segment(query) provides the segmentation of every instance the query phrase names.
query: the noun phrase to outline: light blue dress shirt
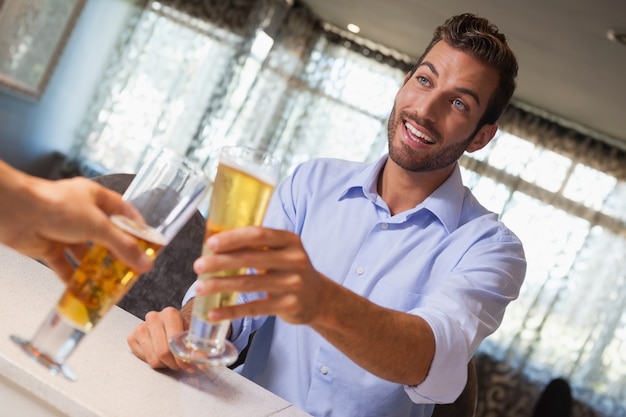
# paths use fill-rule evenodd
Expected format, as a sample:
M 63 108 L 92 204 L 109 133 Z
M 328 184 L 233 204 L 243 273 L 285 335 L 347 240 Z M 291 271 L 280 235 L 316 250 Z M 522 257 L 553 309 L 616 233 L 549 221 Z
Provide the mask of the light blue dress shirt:
M 374 165 L 327 159 L 312 160 L 301 165 L 277 187 L 264 221 L 267 227 L 289 230 L 299 235 L 314 267 L 321 273 L 379 305 L 420 316 L 432 327 L 436 342 L 436 352 L 427 378 L 418 386 L 405 386 L 380 379 L 358 366 L 308 326 L 289 324 L 277 318 L 257 317 L 234 321 L 232 339 L 239 349 L 245 346 L 251 333 L 257 330 L 241 374 L 315 416 L 394 417 L 431 415 L 434 403 L 453 402 L 465 386 L 467 363 L 483 339 L 499 327 L 508 303 L 517 297 L 525 274 L 526 266 L 522 245 L 518 238 L 481 205 L 463 185 L 459 168 L 426 200 L 413 209 L 391 216 L 386 204 L 377 193 L 377 177 L 386 161 L 384 156 Z M 263 294 L 241 294 L 240 302 L 249 301 Z

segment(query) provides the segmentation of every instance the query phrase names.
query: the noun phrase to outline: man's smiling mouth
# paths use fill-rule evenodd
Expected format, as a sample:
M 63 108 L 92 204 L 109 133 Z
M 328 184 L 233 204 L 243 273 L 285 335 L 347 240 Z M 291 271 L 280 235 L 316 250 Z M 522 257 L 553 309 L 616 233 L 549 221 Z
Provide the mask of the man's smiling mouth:
M 427 144 L 434 144 L 435 142 L 434 140 L 417 129 L 412 125 L 408 122 L 404 122 L 405 127 L 409 135 L 410 139 L 416 142 Z

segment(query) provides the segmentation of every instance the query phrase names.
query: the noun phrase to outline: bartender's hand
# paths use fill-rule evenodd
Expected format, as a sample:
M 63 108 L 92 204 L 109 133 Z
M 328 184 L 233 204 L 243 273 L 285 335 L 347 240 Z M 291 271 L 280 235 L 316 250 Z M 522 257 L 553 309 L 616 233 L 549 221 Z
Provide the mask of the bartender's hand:
M 187 329 L 190 321 L 193 300 L 188 303 L 179 311 L 172 307 L 168 307 L 159 312 L 151 311 L 146 314 L 145 321 L 138 326 L 127 338 L 127 342 L 133 353 L 140 359 L 146 362 L 153 368 L 168 368 L 174 370 L 179 370 L 183 369 L 190 372 L 194 371 L 195 367 L 177 358 L 170 352 L 168 342 L 169 338 Z
M 66 257 L 66 253 L 70 253 L 78 260 L 87 250 L 86 242 L 100 243 L 109 248 L 116 257 L 138 272 L 147 272 L 154 264 L 138 245 L 137 240 L 114 225 L 108 215 L 119 214 L 133 217 L 136 213 L 131 205 L 123 201 L 121 195 L 85 178 L 79 177 L 71 179 L 52 181 L 30 176 L 15 169 L 0 161 L 0 242 L 27 255 L 43 261 L 56 272 L 65 281 L 73 274 L 73 266 Z
M 287 322 L 295 324 L 313 324 L 324 315 L 323 307 L 325 294 L 336 284 L 315 270 L 298 236 L 290 232 L 259 227 L 244 227 L 219 233 L 211 236 L 206 243 L 213 254 L 199 258 L 194 264 L 194 269 L 197 274 L 216 272 L 222 270 L 234 270 L 242 268 L 254 268 L 259 274 L 233 277 L 215 277 L 211 279 L 199 281 L 196 286 L 197 296 L 220 292 L 263 292 L 267 297 L 252 302 L 211 310 L 208 315 L 210 322 L 247 316 L 275 315 Z

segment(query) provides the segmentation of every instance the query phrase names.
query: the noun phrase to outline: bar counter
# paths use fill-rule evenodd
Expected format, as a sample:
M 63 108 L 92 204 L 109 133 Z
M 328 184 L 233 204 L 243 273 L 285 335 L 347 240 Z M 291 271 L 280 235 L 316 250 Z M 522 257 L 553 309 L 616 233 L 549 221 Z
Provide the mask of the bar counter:
M 41 365 L 26 355 L 8 336 L 14 334 L 27 338 L 32 337 L 40 324 L 46 317 L 63 291 L 63 284 L 49 268 L 0 244 L 0 405 L 0 415 L 26 417 L 150 417 L 257 416 L 304 417 L 308 415 L 291 404 L 226 368 L 217 368 L 191 374 L 185 372 L 155 371 L 134 356 L 125 342 L 127 335 L 140 323 L 140 319 L 115 306 L 82 342 L 66 363 L 79 379 L 74 383 L 59 375 L 52 375 Z

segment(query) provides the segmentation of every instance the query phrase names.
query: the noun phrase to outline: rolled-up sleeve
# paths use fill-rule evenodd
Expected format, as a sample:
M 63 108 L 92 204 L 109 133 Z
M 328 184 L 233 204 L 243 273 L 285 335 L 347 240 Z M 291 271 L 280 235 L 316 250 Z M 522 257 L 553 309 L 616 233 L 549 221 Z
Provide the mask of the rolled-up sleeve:
M 421 307 L 410 312 L 423 318 L 429 324 L 435 337 L 436 351 L 427 377 L 420 385 L 404 387 L 412 401 L 419 403 L 452 403 L 464 389 L 467 379 L 467 363 L 475 353 L 480 343 L 500 326 L 506 306 L 518 296 L 525 275 L 526 265 L 522 246 L 519 240 L 507 230 L 500 230 L 497 234 L 470 245 L 451 273 L 439 278 L 435 278 L 428 288 L 427 302 Z

